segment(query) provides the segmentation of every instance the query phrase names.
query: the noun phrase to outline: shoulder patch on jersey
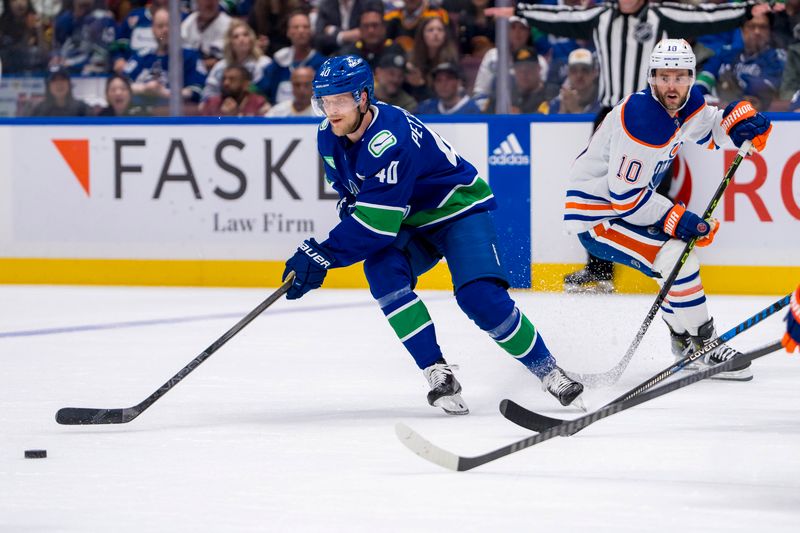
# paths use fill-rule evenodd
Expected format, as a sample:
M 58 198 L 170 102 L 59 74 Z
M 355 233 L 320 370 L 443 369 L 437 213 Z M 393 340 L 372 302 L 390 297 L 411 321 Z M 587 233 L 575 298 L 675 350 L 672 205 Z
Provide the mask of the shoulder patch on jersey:
M 677 129 L 675 122 L 655 99 L 648 89 L 630 95 L 621 105 L 621 120 L 623 129 L 630 138 L 638 143 L 646 146 L 659 148 L 667 145 L 674 135 Z
M 323 156 L 323 159 L 331 168 L 336 169 L 334 158 L 331 156 Z
M 373 136 L 368 145 L 369 152 L 376 158 L 380 157 L 385 151 L 396 144 L 397 144 L 397 140 L 394 134 L 388 130 L 381 130 Z
M 324 130 L 328 127 L 329 123 L 329 121 L 326 117 L 320 124 L 319 129 L 320 131 Z

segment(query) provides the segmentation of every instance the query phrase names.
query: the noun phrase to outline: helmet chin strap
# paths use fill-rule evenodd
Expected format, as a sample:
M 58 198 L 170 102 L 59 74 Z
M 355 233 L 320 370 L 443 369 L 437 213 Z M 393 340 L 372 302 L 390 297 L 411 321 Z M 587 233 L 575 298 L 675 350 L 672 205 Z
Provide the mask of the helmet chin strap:
M 359 117 L 357 122 L 353 128 L 347 133 L 347 135 L 355 133 L 361 126 L 363 121 L 364 117 L 369 109 L 369 105 L 367 105 L 367 111 L 361 111 L 360 104 L 358 108 L 359 113 Z

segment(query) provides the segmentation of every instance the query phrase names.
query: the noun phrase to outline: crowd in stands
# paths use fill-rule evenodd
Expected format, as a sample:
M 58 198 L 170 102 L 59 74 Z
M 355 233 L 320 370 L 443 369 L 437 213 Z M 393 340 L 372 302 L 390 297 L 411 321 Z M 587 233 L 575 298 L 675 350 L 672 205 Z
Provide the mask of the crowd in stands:
M 354 54 L 364 57 L 375 73 L 377 98 L 419 114 L 491 113 L 495 109 L 498 54 L 494 18 L 485 13 L 495 2 L 487 0 L 181 0 L 181 25 L 183 86 L 179 89 L 186 113 L 213 116 L 311 116 L 311 82 L 317 68 L 329 55 Z M 45 78 L 45 96 L 31 103 L 23 114 L 38 116 L 121 116 L 166 114 L 171 90 L 169 76 L 169 12 L 167 0 L 2 0 L 0 19 L 0 55 L 3 76 L 36 76 Z M 749 16 L 738 30 L 690 38 L 698 59 L 697 84 L 713 103 L 722 104 L 745 97 L 761 111 L 800 111 L 800 0 L 784 0 Z M 597 113 L 600 69 L 592 42 L 547 35 L 527 19 L 512 15 L 509 20 L 508 43 L 511 59 L 511 113 Z M 71 79 L 89 76 L 106 77 L 105 106 L 89 105 L 73 96 Z M 560 4 L 583 7 L 592 6 L 596 0 L 527 0 L 532 4 Z

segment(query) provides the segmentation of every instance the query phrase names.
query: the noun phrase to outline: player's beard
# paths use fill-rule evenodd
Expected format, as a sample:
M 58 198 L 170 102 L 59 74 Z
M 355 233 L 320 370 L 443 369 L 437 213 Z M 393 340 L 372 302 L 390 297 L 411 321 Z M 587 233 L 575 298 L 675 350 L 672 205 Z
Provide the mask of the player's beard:
M 684 106 L 688 98 L 690 90 L 690 86 L 686 88 L 685 93 L 681 97 L 682 89 L 677 89 L 671 90 L 667 89 L 662 92 L 656 85 L 652 88 L 658 100 L 667 111 L 672 112 L 676 112 Z M 677 98 L 668 98 L 667 94 L 676 94 Z

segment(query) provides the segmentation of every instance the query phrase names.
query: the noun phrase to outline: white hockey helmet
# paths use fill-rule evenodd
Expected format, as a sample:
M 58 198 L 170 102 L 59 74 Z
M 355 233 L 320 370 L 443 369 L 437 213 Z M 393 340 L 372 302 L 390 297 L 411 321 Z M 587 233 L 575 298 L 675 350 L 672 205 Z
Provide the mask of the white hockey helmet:
M 657 43 L 652 52 L 649 59 L 648 82 L 653 86 L 656 69 L 688 69 L 693 80 L 695 79 L 696 58 L 692 49 L 688 42 L 683 39 L 663 39 Z

